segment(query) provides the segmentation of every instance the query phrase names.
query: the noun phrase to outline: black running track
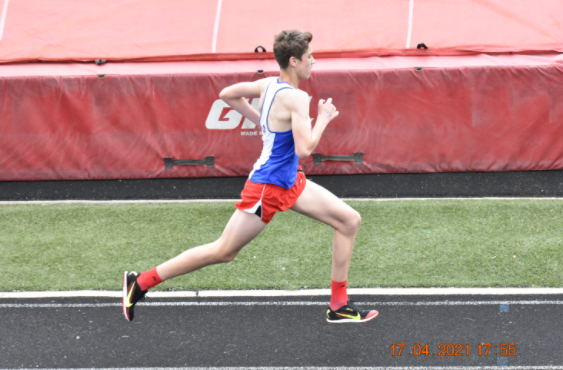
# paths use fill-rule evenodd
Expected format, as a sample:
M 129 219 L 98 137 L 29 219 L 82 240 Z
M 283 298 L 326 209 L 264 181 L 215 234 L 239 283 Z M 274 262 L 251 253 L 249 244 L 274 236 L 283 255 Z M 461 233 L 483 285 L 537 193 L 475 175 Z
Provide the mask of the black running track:
M 458 173 L 345 175 L 323 176 L 306 176 L 340 197 L 356 198 L 450 197 L 563 197 L 563 171 L 549 171 Z M 246 178 L 240 177 L 222 178 L 115 180 L 0 182 L 0 201 L 21 200 L 103 200 L 128 199 L 238 199 Z
M 99 298 L 31 299 L 0 299 L 0 369 L 33 368 L 210 367 L 341 367 L 425 366 L 455 368 L 466 366 L 543 366 L 547 369 L 563 365 L 563 295 L 527 296 L 490 296 L 357 296 L 359 302 L 372 302 L 381 315 L 370 322 L 359 324 L 328 324 L 324 317 L 328 297 L 274 297 L 147 299 L 146 305 L 137 307 L 135 321 L 129 323 L 122 317 L 120 299 Z M 429 355 L 414 356 L 415 344 L 428 345 Z M 511 345 L 515 356 L 499 356 L 501 344 Z M 491 345 L 486 357 L 484 344 L 480 356 L 477 346 L 484 343 Z M 453 356 L 457 343 L 464 347 L 459 356 Z M 399 357 L 399 342 L 405 345 Z M 394 343 L 396 347 L 395 357 L 391 347 Z M 439 356 L 442 343 L 444 356 Z

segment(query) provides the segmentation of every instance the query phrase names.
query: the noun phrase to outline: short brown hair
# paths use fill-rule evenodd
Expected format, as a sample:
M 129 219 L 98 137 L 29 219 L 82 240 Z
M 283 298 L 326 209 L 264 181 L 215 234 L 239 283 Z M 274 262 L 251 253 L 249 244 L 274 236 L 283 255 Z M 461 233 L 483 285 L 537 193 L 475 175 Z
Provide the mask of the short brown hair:
M 309 32 L 301 32 L 297 30 L 291 30 L 289 31 L 283 31 L 275 36 L 274 53 L 275 58 L 281 69 L 286 69 L 289 64 L 289 60 L 292 56 L 300 60 L 303 54 L 308 50 L 309 44 L 312 40 L 313 35 Z

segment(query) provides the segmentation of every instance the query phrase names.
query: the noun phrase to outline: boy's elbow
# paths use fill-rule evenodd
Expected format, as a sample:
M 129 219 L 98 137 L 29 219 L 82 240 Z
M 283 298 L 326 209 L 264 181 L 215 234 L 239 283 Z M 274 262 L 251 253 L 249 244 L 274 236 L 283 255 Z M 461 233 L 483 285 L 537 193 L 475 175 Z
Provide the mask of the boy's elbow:
M 230 88 L 233 86 L 229 86 L 222 89 L 222 90 L 219 94 L 219 98 L 220 98 L 225 101 L 226 101 L 229 99 L 233 98 L 233 90 Z
M 296 149 L 296 154 L 299 158 L 303 160 L 307 159 L 310 155 L 310 153 L 308 151 Z

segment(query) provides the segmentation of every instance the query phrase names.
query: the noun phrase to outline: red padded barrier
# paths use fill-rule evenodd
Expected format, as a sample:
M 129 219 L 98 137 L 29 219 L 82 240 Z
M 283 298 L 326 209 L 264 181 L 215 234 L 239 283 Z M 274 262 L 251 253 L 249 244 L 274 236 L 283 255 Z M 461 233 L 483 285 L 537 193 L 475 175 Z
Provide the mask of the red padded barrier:
M 277 65 L 271 61 L 239 61 L 235 62 L 208 62 L 109 64 L 101 67 L 80 64 L 6 65 L 0 71 L 0 180 L 33 180 L 243 176 L 249 173 L 262 148 L 260 131 L 218 100 L 219 91 L 230 84 L 276 75 Z M 322 155 L 364 153 L 362 166 L 347 162 L 326 162 L 314 166 L 311 157 L 304 162 L 307 174 L 330 174 L 470 171 L 548 170 L 563 168 L 563 60 L 563 56 L 556 54 L 535 56 L 400 57 L 352 59 L 327 59 L 317 62 L 311 79 L 299 86 L 312 96 L 310 116 L 315 118 L 318 99 L 332 97 L 341 115 L 329 125 L 316 151 Z M 176 166 L 170 170 L 165 169 L 163 158 L 201 159 L 207 156 L 215 156 L 215 167 L 197 166 Z M 264 69 L 266 74 L 257 74 L 256 69 Z

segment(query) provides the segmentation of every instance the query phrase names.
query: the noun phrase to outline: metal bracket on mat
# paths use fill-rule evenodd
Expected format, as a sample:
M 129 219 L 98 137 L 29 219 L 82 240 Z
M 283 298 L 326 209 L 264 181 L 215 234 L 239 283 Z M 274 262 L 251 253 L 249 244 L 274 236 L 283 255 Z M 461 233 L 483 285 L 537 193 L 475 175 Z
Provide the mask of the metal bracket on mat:
M 313 153 L 313 165 L 320 165 L 324 161 L 352 161 L 356 164 L 363 164 L 363 153 L 359 152 L 360 153 L 354 153 L 354 155 L 322 155 L 319 153 Z
M 214 156 L 209 156 L 205 158 L 199 160 L 185 159 L 181 159 L 175 160 L 171 158 L 164 158 L 164 161 L 165 169 L 172 169 L 176 164 L 176 166 L 183 165 L 205 165 L 208 167 L 206 168 L 214 167 Z

